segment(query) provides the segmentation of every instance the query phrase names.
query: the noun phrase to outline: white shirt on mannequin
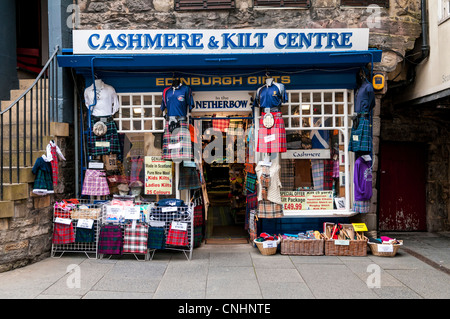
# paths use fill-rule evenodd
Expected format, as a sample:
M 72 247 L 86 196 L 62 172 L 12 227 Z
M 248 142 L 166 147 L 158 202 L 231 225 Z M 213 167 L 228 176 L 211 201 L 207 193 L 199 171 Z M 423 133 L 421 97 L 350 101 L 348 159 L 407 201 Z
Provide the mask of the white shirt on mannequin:
M 92 108 L 92 115 L 97 117 L 106 116 L 110 116 L 114 114 L 118 111 L 119 107 L 119 102 L 118 97 L 114 88 L 107 84 L 105 84 L 102 80 L 98 79 L 95 81 L 97 97 L 97 103 Z M 94 103 L 94 84 L 85 89 L 84 95 L 85 103 L 87 108 Z

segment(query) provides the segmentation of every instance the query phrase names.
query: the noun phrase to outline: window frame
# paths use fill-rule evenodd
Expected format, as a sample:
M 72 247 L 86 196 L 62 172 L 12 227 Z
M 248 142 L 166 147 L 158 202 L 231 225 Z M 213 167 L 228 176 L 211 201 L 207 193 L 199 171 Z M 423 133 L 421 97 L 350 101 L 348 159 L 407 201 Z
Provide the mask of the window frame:
M 368 7 L 372 5 L 377 5 L 380 7 L 385 8 L 389 8 L 390 6 L 390 1 L 388 0 L 341 0 L 339 4 L 343 7 Z
M 307 9 L 311 7 L 311 0 L 300 0 L 299 4 L 298 5 L 292 4 L 292 0 L 253 0 L 253 7 L 258 8 L 284 8 Z M 285 5 L 285 2 L 287 2 L 287 5 Z
M 236 0 L 174 0 L 174 11 L 185 11 L 206 10 L 221 10 L 236 9 Z

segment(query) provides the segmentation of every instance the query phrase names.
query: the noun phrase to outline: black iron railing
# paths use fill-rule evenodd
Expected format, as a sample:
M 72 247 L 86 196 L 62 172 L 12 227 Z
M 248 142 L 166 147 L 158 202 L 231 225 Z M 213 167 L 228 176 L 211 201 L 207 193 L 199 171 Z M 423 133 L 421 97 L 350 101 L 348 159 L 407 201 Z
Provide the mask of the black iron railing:
M 5 109 L 0 111 L 0 168 L 1 172 L 0 185 L 0 200 L 4 200 L 4 184 L 20 183 L 20 179 L 21 167 L 30 166 L 34 165 L 33 161 L 35 158 L 32 153 L 43 149 L 43 137 L 49 135 L 50 131 L 50 123 L 57 120 L 57 112 L 58 90 L 57 79 L 58 75 L 57 68 L 57 61 L 56 56 L 60 47 L 57 46 L 42 70 L 31 85 Z

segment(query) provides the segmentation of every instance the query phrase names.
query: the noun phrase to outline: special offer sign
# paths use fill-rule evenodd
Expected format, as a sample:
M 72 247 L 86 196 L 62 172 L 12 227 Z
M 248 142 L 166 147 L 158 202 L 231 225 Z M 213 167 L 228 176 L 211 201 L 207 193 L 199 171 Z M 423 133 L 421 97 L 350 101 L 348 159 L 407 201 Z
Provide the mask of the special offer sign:
M 297 211 L 312 210 L 333 210 L 333 191 L 285 191 L 281 193 L 283 206 L 283 210 L 284 214 L 293 213 Z

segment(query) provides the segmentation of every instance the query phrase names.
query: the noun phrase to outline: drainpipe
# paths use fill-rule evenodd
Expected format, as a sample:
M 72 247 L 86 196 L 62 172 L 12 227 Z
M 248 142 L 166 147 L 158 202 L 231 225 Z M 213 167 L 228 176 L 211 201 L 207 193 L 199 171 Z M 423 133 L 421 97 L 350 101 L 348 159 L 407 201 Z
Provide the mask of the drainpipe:
M 407 86 L 414 82 L 416 75 L 416 66 L 429 57 L 430 52 L 429 37 L 429 29 L 427 4 L 427 0 L 421 0 L 421 21 L 422 37 L 421 56 L 416 60 L 412 62 L 413 64 L 411 67 L 408 78 L 407 80 L 389 86 L 390 89 L 397 88 L 402 88 Z

